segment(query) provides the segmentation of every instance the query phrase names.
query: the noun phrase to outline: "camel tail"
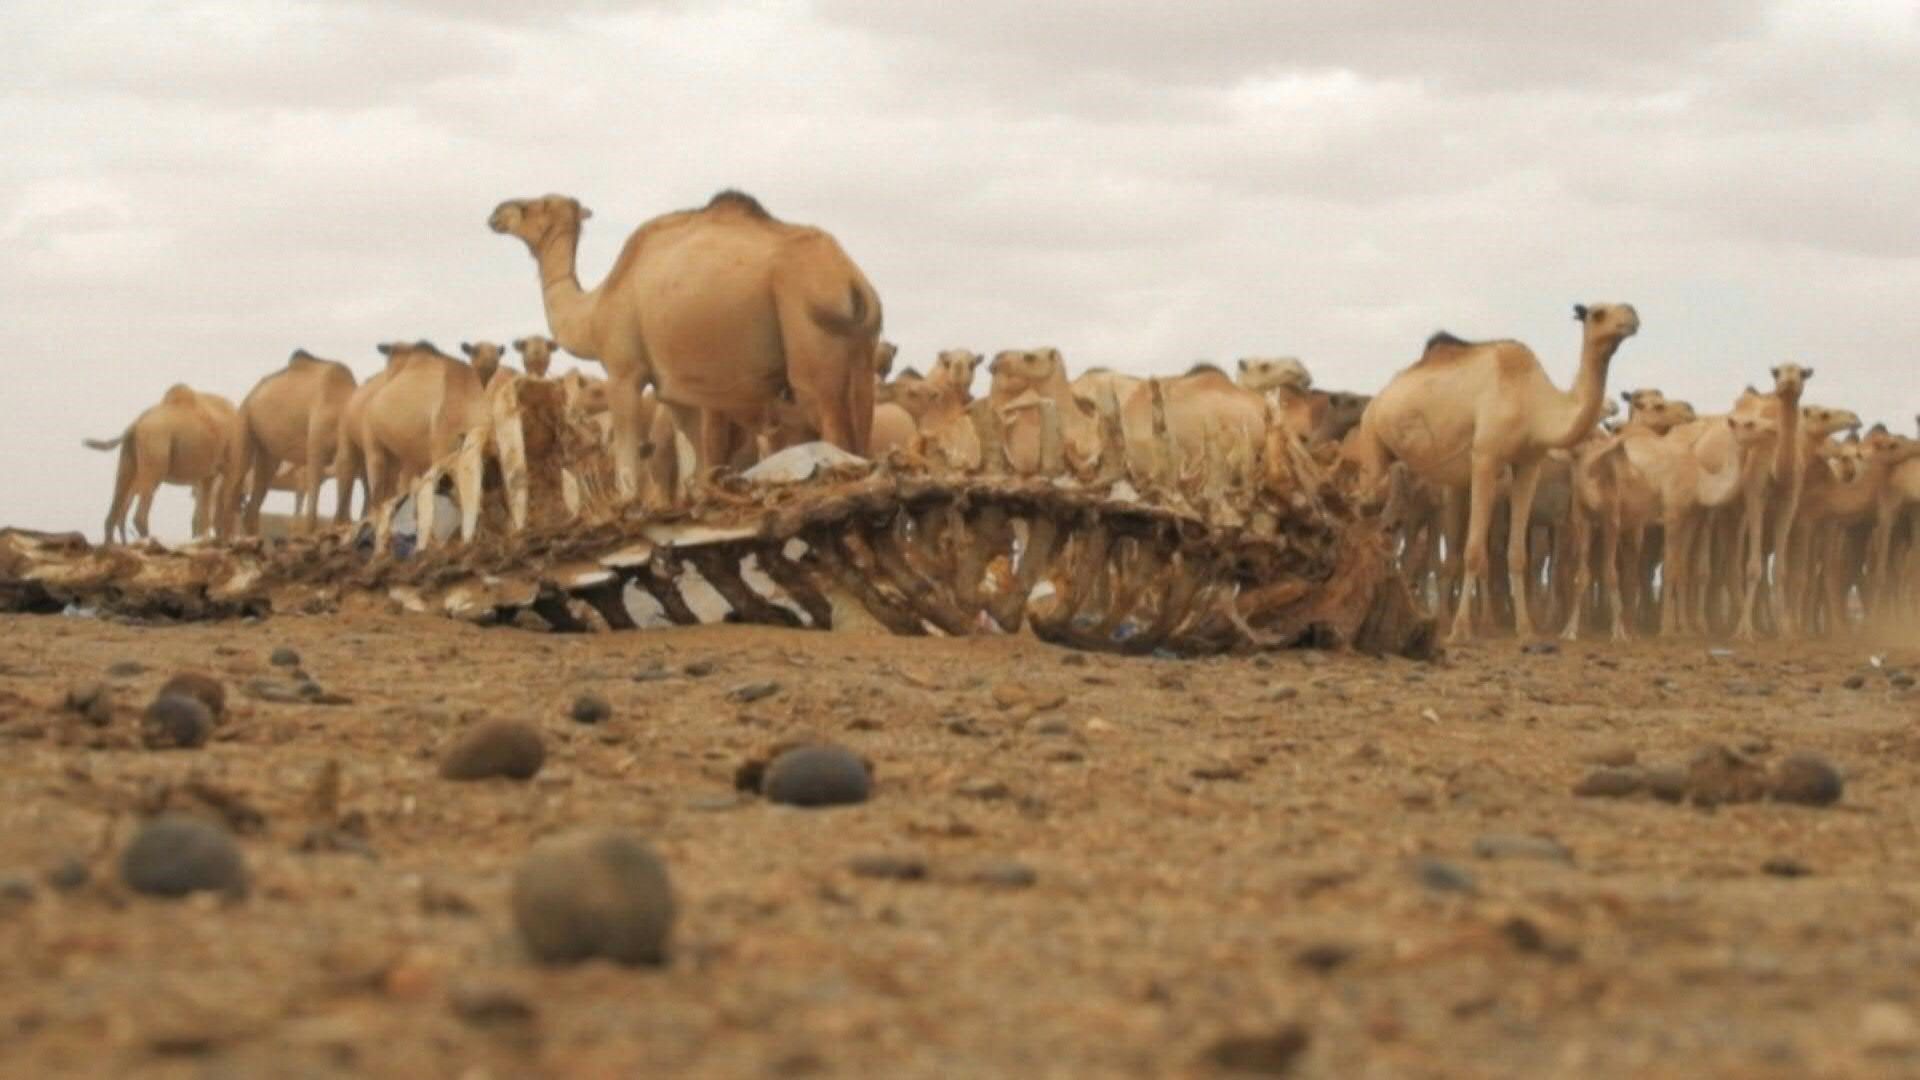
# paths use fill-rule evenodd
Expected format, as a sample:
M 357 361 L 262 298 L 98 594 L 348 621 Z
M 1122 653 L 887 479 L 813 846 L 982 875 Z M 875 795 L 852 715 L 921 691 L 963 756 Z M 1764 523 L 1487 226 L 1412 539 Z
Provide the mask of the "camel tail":
M 840 402 L 843 422 L 854 444 L 844 449 L 863 456 L 869 453 L 876 386 L 873 357 L 881 329 L 882 315 L 880 302 L 865 281 L 856 276 L 849 283 L 844 308 L 814 303 L 809 309 L 813 322 L 837 338 L 847 351 Z
M 127 437 L 124 432 L 121 436 L 107 440 L 87 438 L 82 439 L 83 445 L 88 448 L 100 451 L 108 451 L 120 447 Z

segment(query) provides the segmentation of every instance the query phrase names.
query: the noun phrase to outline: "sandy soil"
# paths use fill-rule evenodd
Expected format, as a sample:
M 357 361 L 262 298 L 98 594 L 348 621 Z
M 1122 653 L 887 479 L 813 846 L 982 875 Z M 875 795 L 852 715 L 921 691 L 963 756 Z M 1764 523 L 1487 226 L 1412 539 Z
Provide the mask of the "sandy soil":
M 1232 1063 L 1300 1076 L 1888 1075 L 1920 1071 L 1920 808 L 1919 697 L 1888 673 L 1920 669 L 1920 650 L 1865 646 L 1577 645 L 1547 655 L 1489 642 L 1431 664 L 1309 654 L 1199 662 L 1081 655 L 1019 640 L 917 640 L 726 627 L 565 638 L 423 618 L 307 618 L 159 628 L 55 617 L 4 617 L 0 635 L 0 1072 L 14 1077 L 123 1072 L 187 1076 L 970 1076 L 1212 1075 Z M 540 969 L 525 957 L 507 912 L 508 875 L 533 839 L 580 825 L 632 826 L 667 858 L 682 911 L 666 967 Z M 1770 763 L 1797 749 L 1825 754 L 1847 774 L 1845 799 L 1830 809 L 1763 803 L 1706 808 L 1572 795 L 1596 757 L 1675 762 L 1716 741 Z M 141 815 L 160 807 L 220 813 L 239 824 L 255 887 L 246 900 L 137 898 L 117 883 L 113 860 Z M 732 792 L 739 763 L 801 731 L 840 740 L 874 760 L 879 783 L 868 805 L 820 812 L 776 807 Z M 188 668 L 220 676 L 234 701 L 217 739 L 202 750 L 141 750 L 137 714 L 166 676 Z M 532 782 L 440 780 L 437 754 L 474 721 L 505 717 L 535 722 L 549 739 L 548 764 Z M 285 645 L 341 705 L 262 701 L 248 687 L 287 682 L 268 654 Z M 119 708 L 105 729 L 60 709 L 69 686 L 104 678 Z M 1476 854 L 1519 834 L 1557 839 L 1571 858 Z M 875 855 L 926 866 L 922 881 L 869 877 L 850 864 Z M 567 715 L 584 690 L 610 700 L 613 719 L 587 727 Z M 92 863 L 90 883 L 61 892 L 45 872 L 70 857 Z M 341 770 L 337 810 L 317 793 L 328 761 Z M 771 681 L 773 694 L 742 704 L 738 688 Z

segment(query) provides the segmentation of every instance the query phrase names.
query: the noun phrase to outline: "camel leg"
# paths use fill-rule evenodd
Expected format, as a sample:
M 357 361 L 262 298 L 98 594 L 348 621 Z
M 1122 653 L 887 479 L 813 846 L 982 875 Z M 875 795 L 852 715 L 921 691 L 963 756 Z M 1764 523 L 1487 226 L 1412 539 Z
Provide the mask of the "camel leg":
M 1602 519 L 1601 532 L 1602 554 L 1601 570 L 1603 588 L 1611 614 L 1611 636 L 1614 641 L 1621 642 L 1631 640 L 1626 623 L 1626 607 L 1622 594 L 1620 576 L 1620 554 L 1623 529 L 1617 515 L 1610 514 Z
M 529 510 L 528 471 L 525 448 L 524 429 L 513 384 L 509 383 L 505 389 L 491 396 L 491 433 L 506 495 L 512 529 L 517 532 L 526 530 Z M 577 504 L 577 488 L 574 501 L 568 504 L 570 509 Z M 563 478 L 563 487 L 571 479 L 570 475 Z
M 484 461 L 484 449 L 487 441 L 484 433 L 477 430 L 469 433 L 464 439 L 454 466 L 454 480 L 460 515 L 460 535 L 463 543 L 471 543 L 477 533 L 478 520 L 481 510 Z M 525 472 L 522 467 L 521 474 L 519 517 L 523 524 L 526 512 Z
M 252 473 L 252 479 L 246 507 L 244 528 L 249 535 L 259 535 L 260 521 L 263 505 L 280 465 L 280 461 L 270 455 L 256 441 L 249 456 Z
M 609 409 L 612 418 L 611 449 L 614 464 L 616 496 L 623 505 L 639 496 L 639 475 L 642 443 L 647 438 L 642 429 L 644 418 L 643 380 L 637 377 L 622 379 L 610 379 L 607 386 Z
M 1572 581 L 1572 598 L 1566 609 L 1565 620 L 1560 637 L 1572 642 L 1580 637 L 1583 612 L 1588 593 L 1592 587 L 1591 536 L 1591 524 L 1588 513 L 1577 500 L 1572 508 L 1568 532 L 1571 539 L 1572 567 L 1556 567 L 1555 576 L 1570 572 Z
M 1532 564 L 1529 551 L 1532 507 L 1542 469 L 1542 460 L 1514 464 L 1511 491 L 1507 567 L 1516 634 L 1523 639 L 1535 634 L 1529 587 Z
M 1791 600 L 1805 590 L 1807 583 L 1792 576 L 1796 565 L 1790 550 L 1793 531 L 1797 523 L 1800 492 L 1797 485 L 1791 485 L 1774 523 L 1773 534 L 1774 551 L 1773 572 L 1774 590 L 1772 605 L 1777 634 L 1784 638 L 1798 634 L 1797 621 Z M 1824 467 L 1816 460 L 1815 467 Z
M 1681 622 L 1685 591 L 1691 571 L 1689 564 L 1694 524 L 1692 514 L 1670 514 L 1664 530 L 1660 607 L 1661 631 L 1664 636 L 1679 636 L 1682 632 Z
M 437 513 L 437 505 L 439 481 L 444 474 L 437 464 L 421 475 L 413 487 L 413 503 L 416 526 L 415 551 L 424 551 L 433 545 Z
M 364 464 L 358 446 L 343 430 L 337 438 L 333 468 L 337 499 L 334 520 L 336 526 L 345 525 L 352 520 L 352 498 L 356 483 L 363 480 Z M 365 510 L 370 513 L 373 507 L 371 485 L 364 485 L 366 489 Z
M 1467 535 L 1463 554 L 1464 577 L 1450 637 L 1454 641 L 1466 641 L 1472 637 L 1474 604 L 1479 594 L 1485 590 L 1488 577 L 1488 538 L 1500 465 L 1494 458 L 1475 456 L 1470 484 Z
M 1737 641 L 1753 641 L 1756 636 L 1754 620 L 1758 603 L 1758 591 L 1766 569 L 1764 506 L 1763 484 L 1760 491 L 1751 485 L 1745 496 L 1743 505 L 1745 586 L 1742 597 L 1740 614 L 1733 635 Z

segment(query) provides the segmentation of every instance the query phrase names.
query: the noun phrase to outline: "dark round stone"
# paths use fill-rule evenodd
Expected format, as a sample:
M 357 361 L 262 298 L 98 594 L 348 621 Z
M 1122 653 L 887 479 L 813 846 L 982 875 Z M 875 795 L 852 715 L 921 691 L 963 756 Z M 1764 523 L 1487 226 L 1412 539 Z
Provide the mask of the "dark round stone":
M 181 696 L 197 699 L 206 707 L 212 719 L 217 722 L 225 717 L 226 693 L 223 685 L 211 676 L 198 672 L 181 672 L 172 677 L 158 692 L 156 697 Z
M 598 724 L 610 718 L 612 711 L 610 703 L 601 695 L 590 693 L 585 693 L 576 697 L 570 711 L 570 716 L 574 721 L 584 724 Z
M 150 749 L 192 749 L 205 745 L 213 726 L 213 716 L 208 707 L 197 698 L 179 695 L 165 695 L 154 699 L 142 717 L 141 731 L 143 744 Z
M 1796 753 L 1782 760 L 1776 768 L 1773 780 L 1773 798 L 1779 801 L 1811 806 L 1828 806 L 1838 801 L 1843 793 L 1843 780 L 1838 770 L 1824 758 L 1810 753 Z
M 278 647 L 270 654 L 270 662 L 273 666 L 282 667 L 298 667 L 301 663 L 301 656 L 297 651 L 289 647 Z
M 1572 788 L 1575 795 L 1585 797 L 1619 798 L 1633 794 L 1643 789 L 1646 783 L 1645 773 L 1640 769 L 1629 767 L 1603 767 L 1593 771 Z
M 513 878 L 511 902 L 516 924 L 530 953 L 542 963 L 563 964 L 599 957 L 630 965 L 661 963 L 676 910 L 665 866 L 643 841 L 626 831 L 610 830 L 565 835 L 541 841 L 525 857 Z
M 88 864 L 77 857 L 67 856 L 54 863 L 46 872 L 45 879 L 48 885 L 60 892 L 71 892 L 85 886 L 91 878 L 91 870 Z
M 544 742 L 539 732 L 530 725 L 515 721 L 490 721 L 472 728 L 449 750 L 441 762 L 440 775 L 447 780 L 469 781 L 500 777 L 526 781 L 537 774 L 544 762 L 545 754 Z
M 871 792 L 871 777 L 865 762 L 846 748 L 834 745 L 815 745 L 791 749 L 775 758 L 768 767 L 761 786 L 762 795 L 772 802 L 804 807 L 815 807 L 854 804 L 866 801 Z
M 1677 803 L 1685 800 L 1688 789 L 1688 773 L 1684 767 L 1668 764 L 1648 767 L 1643 773 L 1646 790 L 1656 798 L 1666 802 Z
M 135 892 L 163 897 L 181 897 L 197 891 L 210 891 L 242 896 L 247 888 L 247 876 L 240 848 L 227 830 L 194 818 L 170 815 L 157 818 L 144 824 L 123 853 L 119 864 L 122 881 Z

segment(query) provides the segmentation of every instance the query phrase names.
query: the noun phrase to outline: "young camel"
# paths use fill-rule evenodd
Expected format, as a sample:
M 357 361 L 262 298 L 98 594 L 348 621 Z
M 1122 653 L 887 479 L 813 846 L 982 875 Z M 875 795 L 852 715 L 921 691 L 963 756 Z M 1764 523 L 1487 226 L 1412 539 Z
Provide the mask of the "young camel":
M 488 218 L 492 230 L 524 241 L 537 263 L 545 311 L 552 334 L 569 353 L 601 363 L 608 373 L 616 488 L 622 500 L 638 497 L 643 441 L 643 389 L 652 384 L 678 429 L 695 441 L 695 469 L 727 463 L 744 432 L 759 431 L 777 404 L 790 396 L 814 433 L 854 454 L 867 454 L 873 408 L 872 362 L 881 327 L 881 301 L 860 270 L 827 232 L 776 220 L 751 196 L 724 190 L 703 208 L 658 216 L 633 231 L 607 278 L 592 290 L 583 289 L 574 271 L 581 224 L 592 215 L 575 199 L 557 195 L 502 202 Z
M 944 349 L 938 355 L 926 379 L 936 387 L 949 390 L 962 406 L 970 405 L 974 398 L 971 388 L 975 378 L 977 368 L 984 358 L 981 354 L 964 349 Z
M 1533 351 L 1515 340 L 1469 343 L 1444 333 L 1433 335 L 1418 362 L 1399 373 L 1368 407 L 1349 447 L 1369 483 L 1380 484 L 1393 461 L 1403 461 L 1414 475 L 1442 486 L 1468 490 L 1469 514 L 1465 554 L 1466 575 L 1450 635 L 1456 642 L 1472 637 L 1474 604 L 1488 588 L 1488 533 L 1501 470 L 1512 468 L 1508 567 L 1519 635 L 1533 635 L 1525 582 L 1528 525 L 1542 461 L 1548 450 L 1570 447 L 1591 432 L 1602 411 L 1608 366 L 1620 345 L 1639 330 L 1640 318 L 1630 304 L 1598 304 L 1573 308 L 1583 334 L 1580 368 L 1571 394 L 1552 386 Z
M 104 542 L 126 541 L 126 515 L 130 504 L 138 501 L 132 517 L 135 529 L 142 540 L 150 536 L 150 512 L 155 492 L 162 482 L 191 486 L 198 504 L 212 506 L 216 486 L 225 478 L 230 488 L 236 473 L 238 413 L 230 401 L 216 395 L 197 392 L 182 383 L 168 388 L 160 403 L 142 412 L 119 437 L 108 440 L 83 439 L 83 444 L 92 450 L 120 450 L 114 491 L 104 526 Z M 204 516 L 196 512 L 195 537 L 204 532 Z

